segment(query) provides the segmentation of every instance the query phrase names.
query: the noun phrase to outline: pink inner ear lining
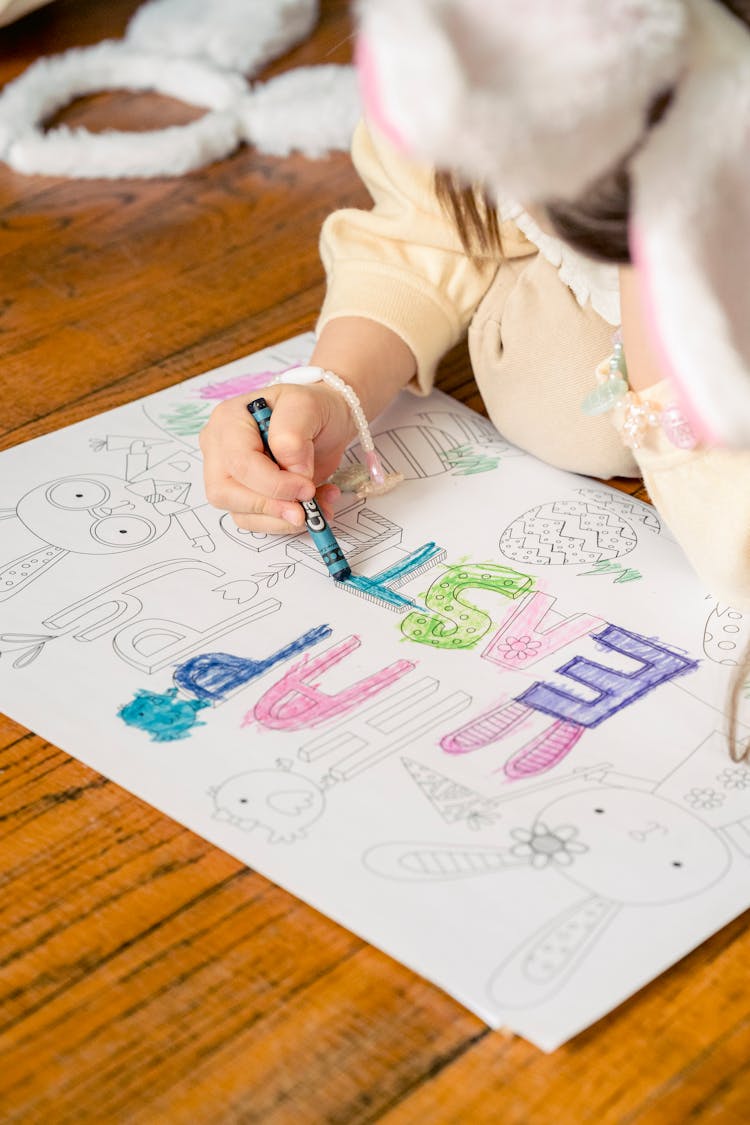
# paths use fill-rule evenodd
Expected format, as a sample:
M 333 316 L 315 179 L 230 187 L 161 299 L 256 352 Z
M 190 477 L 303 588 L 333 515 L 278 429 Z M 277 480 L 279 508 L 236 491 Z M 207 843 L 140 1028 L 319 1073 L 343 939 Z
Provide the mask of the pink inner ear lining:
M 632 259 L 641 283 L 640 289 L 643 300 L 643 312 L 651 340 L 665 375 L 674 385 L 683 412 L 692 430 L 701 443 L 717 446 L 724 444 L 718 436 L 698 414 L 665 345 L 656 316 L 651 277 L 647 263 L 648 258 L 643 237 L 636 223 L 631 220 L 629 227 L 629 243 Z
M 356 36 L 354 56 L 362 99 L 366 116 L 379 132 L 389 140 L 397 150 L 404 153 L 408 151 L 408 147 L 402 136 L 387 116 L 382 102 L 373 53 L 366 38 L 361 33 Z

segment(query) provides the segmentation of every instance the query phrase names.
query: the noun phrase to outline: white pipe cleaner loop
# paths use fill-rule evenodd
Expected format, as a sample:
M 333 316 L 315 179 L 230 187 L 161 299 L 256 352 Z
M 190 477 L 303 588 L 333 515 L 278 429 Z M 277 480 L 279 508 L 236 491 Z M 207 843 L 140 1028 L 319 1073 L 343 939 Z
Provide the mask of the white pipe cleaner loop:
M 347 149 L 361 113 L 358 85 L 354 68 L 348 65 L 326 64 L 317 66 L 295 68 L 254 87 L 253 92 L 237 107 L 244 139 L 264 153 L 285 156 L 295 150 L 311 158 L 322 157 L 331 151 Z
M 226 156 L 245 140 L 271 155 L 284 156 L 295 150 L 313 159 L 348 147 L 360 110 L 353 67 L 331 65 L 297 68 L 250 89 L 242 71 L 253 72 L 307 35 L 317 19 L 318 0 L 254 0 L 250 14 L 246 0 L 153 0 L 137 12 L 123 41 L 108 41 L 37 61 L 0 93 L 0 155 L 16 172 L 90 178 L 178 176 Z M 207 109 L 203 117 L 186 125 L 141 132 L 112 131 L 96 134 L 62 125 L 45 132 L 44 121 L 77 97 L 115 88 L 154 91 Z
M 318 19 L 319 0 L 227 0 L 150 0 L 138 8 L 128 24 L 126 38 L 133 46 L 166 56 L 198 59 L 249 76 L 308 36 Z
M 123 44 L 107 41 L 90 48 L 76 49 L 48 59 L 41 59 L 4 89 L 0 102 L 0 136 L 7 139 L 7 161 L 17 172 L 84 177 L 156 176 L 168 169 L 170 175 L 181 174 L 232 151 L 240 139 L 240 126 L 234 106 L 248 90 L 242 76 L 219 71 L 205 63 L 184 59 L 169 59 L 134 50 Z M 153 91 L 207 108 L 209 112 L 191 124 L 139 133 L 111 132 L 98 134 L 62 126 L 43 132 L 43 121 L 77 97 L 100 91 L 124 88 Z

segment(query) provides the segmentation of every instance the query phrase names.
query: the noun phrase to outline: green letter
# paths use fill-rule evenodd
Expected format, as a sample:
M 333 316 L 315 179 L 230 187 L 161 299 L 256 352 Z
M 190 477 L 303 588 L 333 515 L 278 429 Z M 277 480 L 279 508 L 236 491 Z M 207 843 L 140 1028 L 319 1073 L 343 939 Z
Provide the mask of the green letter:
M 410 640 L 444 649 L 462 649 L 474 647 L 492 625 L 489 615 L 470 603 L 462 600 L 461 595 L 464 590 L 473 588 L 493 591 L 514 600 L 533 587 L 533 578 L 506 567 L 488 563 L 482 564 L 470 563 L 451 567 L 432 584 L 425 599 L 425 604 L 432 613 L 425 614 L 418 610 L 410 612 L 402 621 L 401 630 L 404 636 Z

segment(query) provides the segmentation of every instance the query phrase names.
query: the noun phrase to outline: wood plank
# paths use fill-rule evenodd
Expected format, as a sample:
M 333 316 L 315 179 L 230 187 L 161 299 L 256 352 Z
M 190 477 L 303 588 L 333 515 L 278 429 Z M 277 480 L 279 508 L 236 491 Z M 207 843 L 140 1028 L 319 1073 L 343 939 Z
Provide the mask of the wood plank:
M 605 1123 L 744 1122 L 750 1119 L 750 1085 L 745 1071 L 750 1035 L 746 996 L 750 917 L 740 918 L 589 1031 L 549 1057 L 520 1040 L 491 1032 L 442 992 L 227 855 L 7 718 L 0 717 L 0 884 L 3 888 L 0 944 L 0 1117 L 7 1123 L 205 1123 L 364 1123 Z M 342 154 L 321 162 L 265 157 L 245 146 L 225 160 L 183 178 L 148 181 L 80 181 L 20 176 L 0 167 L 0 447 L 6 447 L 116 406 L 313 327 L 324 289 L 316 239 L 322 218 L 336 205 L 366 203 L 366 193 Z M 18 74 L 39 55 L 121 34 L 139 0 L 59 0 L 0 31 L 0 83 Z M 138 129 L 192 119 L 195 110 L 163 97 L 116 91 L 85 98 L 63 111 L 59 119 L 96 130 L 112 125 Z M 312 37 L 267 69 L 267 76 L 293 65 L 348 60 L 350 26 L 347 0 L 323 0 L 320 22 Z M 462 344 L 441 365 L 440 386 L 478 410 L 482 406 Z M 648 500 L 640 481 L 616 479 L 614 486 Z
M 746 974 L 742 937 L 750 919 L 745 914 L 605 1018 L 551 1055 L 542 1055 L 517 1040 L 499 1051 L 495 1036 L 488 1037 L 413 1092 L 409 1099 L 381 1118 L 383 1125 L 408 1125 L 429 1120 L 432 1125 L 448 1125 L 457 1121 L 492 1122 L 501 1106 L 503 1125 L 552 1120 L 568 1125 L 590 1122 L 604 1125 L 643 1122 L 665 1125 L 696 1120 L 715 1120 L 740 1125 L 748 1116 L 723 1116 L 731 1095 L 735 1107 L 750 1108 L 750 1084 L 740 1070 L 741 1053 L 750 1043 L 750 1025 L 745 988 L 740 982 Z

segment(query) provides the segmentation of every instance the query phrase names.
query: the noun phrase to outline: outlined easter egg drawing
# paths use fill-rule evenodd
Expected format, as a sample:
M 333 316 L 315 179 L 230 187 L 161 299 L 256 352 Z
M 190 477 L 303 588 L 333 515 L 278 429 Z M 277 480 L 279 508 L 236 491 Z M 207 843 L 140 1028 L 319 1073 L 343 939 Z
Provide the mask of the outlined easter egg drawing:
M 630 553 L 637 546 L 637 536 L 631 524 L 620 515 L 599 504 L 576 500 L 566 500 L 542 504 L 523 513 L 504 530 L 500 538 L 499 547 L 503 555 L 514 562 L 544 566 L 551 565 L 588 565 L 620 558 Z
M 450 433 L 431 425 L 411 425 L 394 428 L 383 432 L 374 437 L 375 448 L 387 473 L 401 473 L 404 479 L 418 479 L 443 474 L 450 468 L 446 455 L 461 443 Z M 365 455 L 358 443 L 349 450 L 344 460 L 365 461 Z
M 713 662 L 729 666 L 735 666 L 739 664 L 742 654 L 750 641 L 750 615 L 732 607 L 717 603 L 706 621 L 703 640 L 703 652 Z

